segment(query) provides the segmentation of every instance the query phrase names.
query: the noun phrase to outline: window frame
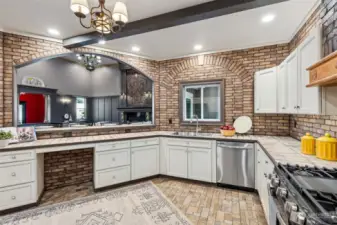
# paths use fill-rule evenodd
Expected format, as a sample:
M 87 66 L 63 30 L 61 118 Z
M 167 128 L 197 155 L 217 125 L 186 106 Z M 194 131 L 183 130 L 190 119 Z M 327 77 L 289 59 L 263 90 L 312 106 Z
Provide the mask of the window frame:
M 76 121 L 86 121 L 87 119 L 87 98 L 85 97 L 80 96 L 76 96 L 75 98 L 76 104 L 75 103 L 76 117 Z M 84 119 L 80 118 L 78 118 L 77 112 L 78 114 L 78 109 L 84 109 L 85 115 Z M 77 99 L 80 98 L 84 99 L 84 108 L 78 108 L 78 106 Z
M 179 106 L 180 112 L 180 123 L 185 125 L 188 124 L 195 125 L 194 121 L 196 121 L 197 120 L 193 118 L 191 119 L 186 118 L 186 114 L 185 112 L 186 108 L 185 93 L 186 88 L 201 88 L 201 118 L 198 119 L 199 123 L 212 125 L 223 124 L 224 120 L 224 80 L 208 80 L 204 81 L 194 81 L 180 82 L 180 90 L 179 88 L 180 100 Z M 203 108 L 203 89 L 206 87 L 213 87 L 218 85 L 219 89 L 219 94 L 220 98 L 218 102 L 218 106 L 220 111 L 219 114 L 219 119 L 200 119 L 203 118 L 204 113 Z M 190 111 L 193 112 L 193 110 Z M 193 123 L 190 122 L 192 121 Z

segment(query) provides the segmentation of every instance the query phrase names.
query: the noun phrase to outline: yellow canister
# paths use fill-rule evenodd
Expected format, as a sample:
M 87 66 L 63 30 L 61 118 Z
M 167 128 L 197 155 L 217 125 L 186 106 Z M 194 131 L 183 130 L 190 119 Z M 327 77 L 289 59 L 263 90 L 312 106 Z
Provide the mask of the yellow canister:
M 322 159 L 332 161 L 337 161 L 337 139 L 332 137 L 331 136 L 329 133 L 326 133 L 325 136 L 321 137 L 316 140 L 316 157 Z
M 303 154 L 311 155 L 315 155 L 315 139 L 314 137 L 309 134 L 311 133 L 306 133 L 306 135 L 301 138 L 301 150 Z

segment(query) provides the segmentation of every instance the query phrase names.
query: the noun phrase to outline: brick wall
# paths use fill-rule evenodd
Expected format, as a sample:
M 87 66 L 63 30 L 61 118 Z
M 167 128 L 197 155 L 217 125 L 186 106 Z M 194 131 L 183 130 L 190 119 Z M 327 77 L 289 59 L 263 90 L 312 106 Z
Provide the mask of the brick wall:
M 44 167 L 45 165 L 44 177 L 45 189 L 50 190 L 62 187 L 71 185 L 84 183 L 93 181 L 93 149 L 83 149 L 81 150 L 77 150 L 57 152 L 48 153 L 44 154 Z
M 318 24 L 322 24 L 323 51 L 323 55 L 326 55 L 337 49 L 334 47 L 336 43 L 334 43 L 337 39 L 337 35 L 335 27 L 336 21 L 337 12 L 335 6 L 337 1 L 333 0 L 323 0 L 321 6 L 312 14 L 308 20 L 299 31 L 295 36 L 290 43 L 290 49 L 291 51 L 297 47 L 308 34 L 311 29 Z M 321 115 L 290 115 L 290 135 L 295 138 L 299 139 L 307 132 L 313 133 L 313 136 L 318 137 L 322 136 L 326 132 L 332 133 L 330 134 L 336 137 L 337 133 L 337 116 Z
M 186 58 L 170 60 L 160 62 L 160 125 L 162 130 L 191 130 L 196 129 L 192 126 L 181 125 L 179 117 L 179 82 L 185 81 L 221 79 L 225 79 L 225 93 L 224 114 L 226 123 L 232 124 L 234 118 L 244 115 L 250 116 L 253 120 L 253 133 L 258 134 L 281 135 L 289 135 L 289 115 L 277 115 L 254 114 L 254 99 L 254 74 L 256 71 L 272 67 L 277 65 L 285 59 L 289 54 L 289 48 L 287 43 L 283 45 L 275 45 L 249 49 L 205 55 L 200 66 L 198 56 Z M 203 132 L 218 132 L 219 125 L 201 125 Z M 171 125 L 169 121 L 173 121 Z

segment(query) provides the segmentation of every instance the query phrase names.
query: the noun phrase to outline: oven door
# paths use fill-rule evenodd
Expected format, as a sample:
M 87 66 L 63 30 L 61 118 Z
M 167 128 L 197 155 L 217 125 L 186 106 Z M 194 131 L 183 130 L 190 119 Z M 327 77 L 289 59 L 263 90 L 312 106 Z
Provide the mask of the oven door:
M 276 197 L 272 196 L 270 192 L 270 185 L 268 184 L 268 189 L 269 207 L 269 219 L 268 224 L 271 225 L 288 225 L 283 219 L 281 216 L 278 206 L 276 203 L 277 200 Z

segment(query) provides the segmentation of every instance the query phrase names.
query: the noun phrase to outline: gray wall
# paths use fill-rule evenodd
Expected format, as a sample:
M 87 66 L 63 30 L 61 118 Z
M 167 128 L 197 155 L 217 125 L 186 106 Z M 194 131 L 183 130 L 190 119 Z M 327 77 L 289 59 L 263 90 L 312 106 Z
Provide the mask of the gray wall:
M 117 64 L 110 67 L 106 67 L 98 68 L 92 72 L 88 71 L 84 66 L 59 58 L 39 62 L 17 69 L 17 83 L 22 85 L 22 80 L 25 76 L 36 77 L 42 79 L 47 87 L 50 88 L 58 89 L 58 94 L 65 95 L 83 96 L 88 97 L 107 96 L 120 95 L 121 89 L 120 85 L 121 73 Z
M 98 68 L 91 73 L 92 82 L 91 89 L 92 87 L 92 92 L 91 96 L 94 97 L 109 96 L 116 95 L 120 95 L 121 93 L 121 72 L 119 68 L 118 64 L 108 67 L 104 67 Z

